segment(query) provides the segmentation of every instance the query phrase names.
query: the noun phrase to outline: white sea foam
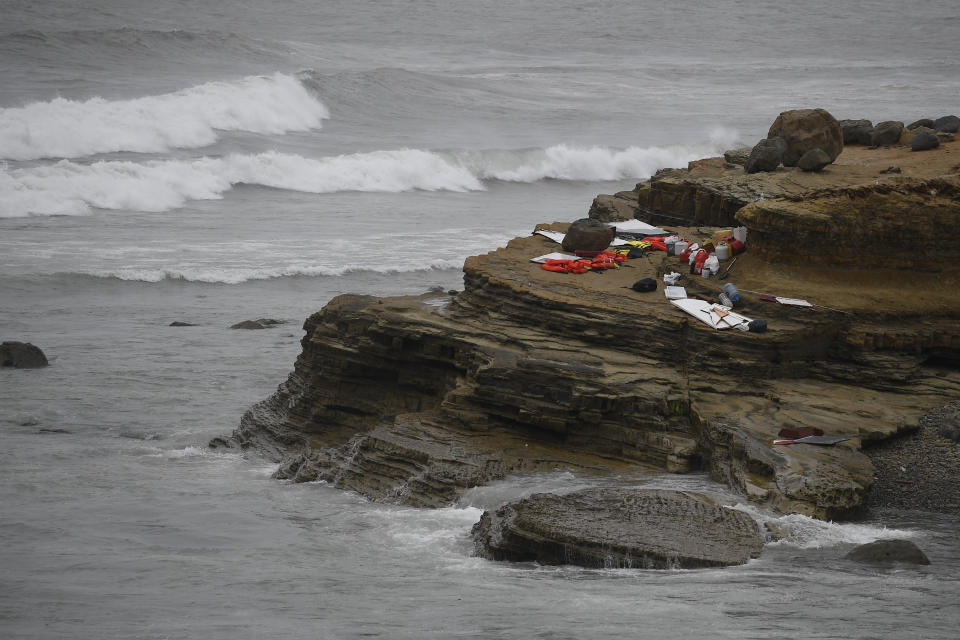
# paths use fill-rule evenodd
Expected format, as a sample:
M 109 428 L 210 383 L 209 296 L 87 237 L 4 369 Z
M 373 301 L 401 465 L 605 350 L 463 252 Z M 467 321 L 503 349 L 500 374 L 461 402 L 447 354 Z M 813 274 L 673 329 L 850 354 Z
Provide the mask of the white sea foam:
M 438 152 L 414 149 L 386 150 L 314 159 L 292 154 L 272 152 L 251 155 L 235 154 L 220 158 L 136 162 L 124 161 L 103 161 L 85 164 L 64 160 L 45 166 L 0 170 L 0 217 L 20 217 L 34 215 L 85 215 L 93 208 L 158 212 L 177 208 L 192 200 L 219 199 L 236 184 L 242 183 L 310 193 L 329 193 L 342 191 L 401 192 L 416 190 L 472 191 L 485 189 L 484 179 L 533 182 L 545 179 L 596 181 L 647 178 L 660 167 L 684 166 L 688 161 L 719 152 L 735 135 L 724 131 L 704 145 L 616 149 L 607 147 L 578 148 L 560 145 L 542 149 Z
M 776 532 L 777 539 L 770 544 L 794 546 L 801 548 L 817 548 L 833 546 L 841 544 L 865 544 L 879 539 L 906 538 L 913 536 L 913 532 L 871 525 L 854 523 L 841 523 L 820 520 L 799 514 L 781 516 L 761 511 L 751 505 L 740 504 L 732 508 L 748 513 L 763 527 L 768 527 Z
M 330 115 L 326 106 L 293 75 L 275 74 L 267 77 L 248 77 L 235 82 L 211 82 L 168 94 L 113 101 L 97 98 L 81 101 L 59 98 L 15 108 L 0 109 L 0 157 L 13 160 L 31 160 L 43 158 L 73 158 L 108 152 L 161 152 L 176 148 L 197 148 L 216 142 L 218 130 L 246 131 L 265 134 L 279 134 L 316 128 Z
M 335 266 L 313 265 L 287 265 L 272 267 L 242 267 L 230 268 L 197 266 L 193 267 L 156 269 L 146 268 L 123 268 L 99 270 L 93 270 L 85 274 L 103 278 L 113 278 L 127 281 L 158 282 L 166 280 L 178 280 L 209 283 L 236 284 L 253 280 L 266 280 L 275 278 L 303 276 L 310 277 L 335 277 L 354 272 L 393 273 L 407 273 L 421 271 L 451 269 L 460 269 L 463 265 L 463 258 L 425 260 L 414 256 L 407 262 L 395 262 L 384 264 L 362 263 Z

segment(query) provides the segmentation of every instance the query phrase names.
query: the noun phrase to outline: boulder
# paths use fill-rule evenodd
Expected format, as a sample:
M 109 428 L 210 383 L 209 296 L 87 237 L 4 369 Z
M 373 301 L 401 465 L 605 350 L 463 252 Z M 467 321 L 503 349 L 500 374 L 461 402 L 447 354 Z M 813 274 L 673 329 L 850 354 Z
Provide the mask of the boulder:
M 41 349 L 32 344 L 14 341 L 5 341 L 0 344 L 0 366 L 6 367 L 23 368 L 38 368 L 47 366 L 49 364 L 45 355 Z
M 869 564 L 882 564 L 905 563 L 921 565 L 927 565 L 931 563 L 923 551 L 912 542 L 908 540 L 896 539 L 889 540 L 880 540 L 858 546 L 846 555 L 847 559 L 857 562 Z
M 261 318 L 254 320 L 246 320 L 231 326 L 230 329 L 242 329 L 253 330 L 269 328 L 276 325 L 283 324 L 284 321 L 267 318 Z
M 937 119 L 933 122 L 932 128 L 937 131 L 941 131 L 949 133 L 957 133 L 960 129 L 960 118 L 954 115 L 947 115 L 949 116 L 944 116 Z
M 940 141 L 936 134 L 928 130 L 923 130 L 916 133 L 911 140 L 911 151 L 921 151 L 933 149 L 939 147 Z
M 786 146 L 785 141 L 781 138 L 769 138 L 759 141 L 752 149 L 745 166 L 746 173 L 770 172 L 775 171 L 782 161 Z
M 820 148 L 829 156 L 831 163 L 843 150 L 843 135 L 838 121 L 828 112 L 822 109 L 802 109 L 782 112 L 770 127 L 767 138 L 782 137 L 786 144 L 782 162 L 786 166 L 795 166 L 804 153 L 815 148 Z
M 755 521 L 746 513 L 721 506 L 706 495 L 676 491 L 643 490 L 622 488 L 592 488 L 564 495 L 538 494 L 484 514 L 473 530 L 477 555 L 495 560 L 532 561 L 547 565 L 572 564 L 589 567 L 670 569 L 740 565 L 761 554 L 764 539 Z
M 903 132 L 904 127 L 902 122 L 898 121 L 885 121 L 875 125 L 871 138 L 871 146 L 889 146 L 898 142 Z
M 573 222 L 568 229 L 562 242 L 562 248 L 566 251 L 574 251 L 578 250 L 589 251 L 601 251 L 606 249 L 613 240 L 615 233 L 614 228 L 602 222 L 589 218 L 582 218 Z
M 929 128 L 933 129 L 934 122 L 932 119 L 926 118 L 922 118 L 906 126 L 906 130 L 913 130 L 920 127 Z
M 844 120 L 840 120 L 838 124 L 841 127 L 843 144 L 853 144 L 870 145 L 871 137 L 873 130 L 873 126 L 870 120 L 855 120 L 848 119 Z
M 819 148 L 808 150 L 799 160 L 797 165 L 801 170 L 809 172 L 821 170 L 833 161 L 828 154 Z
M 752 147 L 744 147 L 740 148 L 725 151 L 723 155 L 726 162 L 734 165 L 745 166 L 749 158 L 752 151 Z

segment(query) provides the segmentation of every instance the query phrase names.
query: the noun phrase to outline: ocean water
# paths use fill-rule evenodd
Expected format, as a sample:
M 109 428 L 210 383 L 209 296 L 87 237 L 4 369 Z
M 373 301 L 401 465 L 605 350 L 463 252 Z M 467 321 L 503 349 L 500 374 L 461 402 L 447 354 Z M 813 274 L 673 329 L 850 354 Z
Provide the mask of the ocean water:
M 432 511 L 377 504 L 322 484 L 291 485 L 270 479 L 274 466 L 256 456 L 209 451 L 205 442 L 233 430 L 245 408 L 270 394 L 293 367 L 305 317 L 342 292 L 397 295 L 460 287 L 463 258 L 494 249 L 542 222 L 583 218 L 594 195 L 628 189 L 657 170 L 759 140 L 782 109 L 822 106 L 839 118 L 912 120 L 960 112 L 959 18 L 951 1 L 762 2 L 532 1 L 129 1 L 0 0 L 0 339 L 34 342 L 52 359 L 48 369 L 0 371 L 0 637 L 7 638 L 685 638 L 706 633 L 719 638 L 955 638 L 960 615 L 960 521 L 928 513 L 888 511 L 852 523 L 825 523 L 746 510 L 791 532 L 743 568 L 694 571 L 593 570 L 491 562 L 473 557 L 469 531 L 484 509 L 539 490 L 567 491 L 590 483 L 567 473 L 513 479 L 471 491 L 455 505 Z M 909 537 L 932 557 L 929 568 L 875 570 L 842 559 L 854 544 L 884 537 Z M 725 491 L 702 476 L 662 476 L 644 484 Z M 285 321 L 271 330 L 235 332 L 229 325 L 261 316 Z

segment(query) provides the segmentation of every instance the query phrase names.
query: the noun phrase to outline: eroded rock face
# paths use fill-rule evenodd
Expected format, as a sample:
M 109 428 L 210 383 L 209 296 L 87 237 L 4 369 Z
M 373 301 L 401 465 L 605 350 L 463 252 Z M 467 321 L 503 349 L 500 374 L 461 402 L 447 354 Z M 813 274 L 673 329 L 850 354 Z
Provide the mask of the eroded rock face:
M 803 109 L 782 112 L 768 130 L 768 138 L 782 137 L 786 144 L 782 163 L 789 167 L 796 166 L 801 157 L 809 150 L 819 148 L 829 156 L 832 163 L 843 149 L 843 134 L 837 120 L 828 112 L 822 109 Z
M 533 561 L 547 565 L 571 564 L 589 567 L 664 569 L 711 567 L 743 564 L 761 554 L 764 539 L 755 521 L 745 513 L 721 506 L 705 495 L 685 492 L 626 489 L 588 489 L 565 495 L 539 494 L 485 513 L 473 530 L 477 554 L 494 560 Z
M 48 361 L 45 355 L 41 349 L 30 343 L 26 343 L 15 341 L 5 341 L 0 344 L 0 366 L 18 368 L 38 368 L 48 366 Z

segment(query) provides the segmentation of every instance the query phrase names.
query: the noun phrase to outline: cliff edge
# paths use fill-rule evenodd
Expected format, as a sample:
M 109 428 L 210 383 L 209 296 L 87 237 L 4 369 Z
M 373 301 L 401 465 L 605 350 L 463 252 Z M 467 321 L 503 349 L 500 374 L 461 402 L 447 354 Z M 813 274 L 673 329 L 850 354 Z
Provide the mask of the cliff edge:
M 493 252 L 465 260 L 463 292 L 397 298 L 341 295 L 308 319 L 295 369 L 274 395 L 248 410 L 232 438 L 216 438 L 211 444 L 256 447 L 282 463 L 276 476 L 301 481 L 322 479 L 379 500 L 422 506 L 447 505 L 466 489 L 513 473 L 560 469 L 622 475 L 704 469 L 754 502 L 776 510 L 825 518 L 843 515 L 860 506 L 875 477 L 863 447 L 916 428 L 922 415 L 960 396 L 960 302 L 953 259 L 960 216 L 960 145 L 948 141 L 936 149 L 915 154 L 904 148 L 847 148 L 821 173 L 788 168 L 752 175 L 718 157 L 660 173 L 631 191 L 597 198 L 589 215 L 601 219 L 642 218 L 695 240 L 740 223 L 748 228 L 747 252 L 740 255 L 727 281 L 684 275 L 687 293 L 716 299 L 724 282 L 735 283 L 744 299 L 737 312 L 768 321 L 768 332 L 716 331 L 672 306 L 661 291 L 664 273 L 686 270 L 677 258 L 656 251 L 605 273 L 568 274 L 545 271 L 529 259 L 560 248 L 541 234 L 517 238 Z M 849 439 L 834 446 L 772 444 L 784 426 L 817 428 Z M 761 294 L 807 299 L 814 307 L 797 307 L 768 302 Z M 655 293 L 637 293 L 629 285 L 646 276 L 662 283 Z M 563 232 L 565 222 L 544 226 Z

